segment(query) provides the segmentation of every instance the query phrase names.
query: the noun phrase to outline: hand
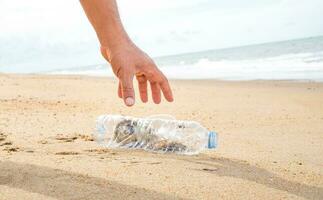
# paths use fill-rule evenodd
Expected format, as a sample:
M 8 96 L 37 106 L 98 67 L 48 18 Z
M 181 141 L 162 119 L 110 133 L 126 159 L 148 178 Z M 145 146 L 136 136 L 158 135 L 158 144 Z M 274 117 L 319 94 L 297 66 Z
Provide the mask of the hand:
M 133 79 L 135 75 L 138 82 L 140 95 L 142 102 L 146 103 L 148 100 L 147 89 L 148 81 L 150 84 L 151 90 L 154 103 L 159 104 L 161 101 L 161 90 L 164 96 L 167 101 L 171 102 L 173 101 L 173 97 L 171 89 L 167 79 L 159 69 L 150 57 L 133 44 L 128 44 L 113 50 L 114 51 L 109 51 L 107 48 L 101 47 L 101 53 L 105 58 L 111 65 L 115 74 L 119 80 L 118 92 L 118 96 L 123 99 L 126 105 L 130 106 L 134 105 L 135 101 L 135 94 L 133 84 Z

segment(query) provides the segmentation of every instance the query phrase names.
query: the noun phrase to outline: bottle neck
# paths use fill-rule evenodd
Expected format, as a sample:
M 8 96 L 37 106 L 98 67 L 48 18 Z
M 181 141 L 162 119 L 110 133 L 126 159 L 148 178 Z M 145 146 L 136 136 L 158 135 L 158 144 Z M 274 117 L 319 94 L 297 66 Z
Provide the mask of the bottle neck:
M 208 143 L 207 148 L 210 149 L 215 149 L 217 146 L 217 133 L 215 132 L 209 132 L 208 135 Z

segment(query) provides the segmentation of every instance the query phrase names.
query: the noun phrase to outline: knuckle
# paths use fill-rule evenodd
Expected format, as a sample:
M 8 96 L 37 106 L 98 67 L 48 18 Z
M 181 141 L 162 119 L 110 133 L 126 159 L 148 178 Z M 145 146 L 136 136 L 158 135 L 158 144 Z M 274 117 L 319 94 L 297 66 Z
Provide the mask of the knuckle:
M 158 83 L 156 79 L 151 79 L 150 82 L 151 85 L 156 85 Z
M 168 79 L 163 75 L 161 75 L 160 78 L 160 82 L 163 83 L 168 83 Z
M 158 71 L 153 71 L 150 76 L 150 82 L 155 83 L 159 83 L 161 80 L 160 73 L 159 75 Z
M 144 64 L 146 66 L 155 66 L 155 62 L 150 58 L 146 58 L 148 59 L 145 59 Z
M 129 86 L 123 86 L 123 91 L 132 91 L 133 89 L 133 87 Z
M 122 70 L 121 69 L 123 68 L 119 67 L 115 67 L 117 68 L 113 68 L 113 71 L 115 75 L 119 78 L 122 78 L 123 76 Z
M 156 78 L 156 81 L 160 84 L 164 84 L 166 80 L 166 78 L 160 75 L 159 74 Z
M 147 77 L 151 78 L 155 75 L 155 71 L 149 68 L 145 70 L 147 75 Z
M 122 89 L 123 93 L 125 93 L 130 94 L 128 93 L 133 93 L 133 88 L 131 87 L 123 87 Z
M 143 76 L 136 76 L 137 79 L 140 84 L 142 84 L 146 82 L 146 78 Z

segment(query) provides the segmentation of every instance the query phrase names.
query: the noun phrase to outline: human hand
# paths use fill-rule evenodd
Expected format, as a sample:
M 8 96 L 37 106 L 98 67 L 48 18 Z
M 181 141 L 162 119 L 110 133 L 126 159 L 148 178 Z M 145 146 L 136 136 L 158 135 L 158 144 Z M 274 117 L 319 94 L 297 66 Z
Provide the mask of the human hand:
M 167 79 L 164 75 L 158 68 L 151 58 L 137 47 L 133 44 L 127 44 L 110 51 L 106 47 L 101 47 L 101 53 L 105 58 L 111 65 L 114 73 L 119 80 L 118 92 L 118 96 L 123 99 L 127 106 L 133 106 L 135 102 L 135 94 L 133 84 L 133 79 L 135 75 L 138 82 L 138 84 L 140 95 L 142 102 L 146 103 L 148 100 L 148 90 L 147 92 L 148 85 L 148 81 L 150 84 L 152 96 L 154 103 L 159 104 L 161 101 L 161 91 L 167 101 L 171 102 L 173 101 L 173 97 L 171 89 Z

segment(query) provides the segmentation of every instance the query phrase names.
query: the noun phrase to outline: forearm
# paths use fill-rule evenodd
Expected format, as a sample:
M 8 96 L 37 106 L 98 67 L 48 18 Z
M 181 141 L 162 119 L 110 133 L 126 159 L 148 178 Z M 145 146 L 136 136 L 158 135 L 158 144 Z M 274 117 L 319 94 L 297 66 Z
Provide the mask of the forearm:
M 101 46 L 102 47 L 109 52 L 114 50 L 123 45 L 131 43 L 131 41 L 123 27 L 119 14 L 117 6 L 116 0 L 80 0 L 84 10 L 88 18 L 95 30 L 99 39 Z
M 80 0 L 81 3 L 88 18 L 95 30 L 101 44 L 101 53 L 110 64 L 115 74 L 119 79 L 118 96 L 123 99 L 127 106 L 132 106 L 135 102 L 135 95 L 133 85 L 133 79 L 135 75 L 138 81 L 141 100 L 144 102 L 148 102 L 147 82 L 150 82 L 153 100 L 157 104 L 161 102 L 161 90 L 166 98 L 170 103 L 173 99 L 172 92 L 166 77 L 162 73 L 150 57 L 133 44 L 123 27 L 118 11 L 116 0 Z

